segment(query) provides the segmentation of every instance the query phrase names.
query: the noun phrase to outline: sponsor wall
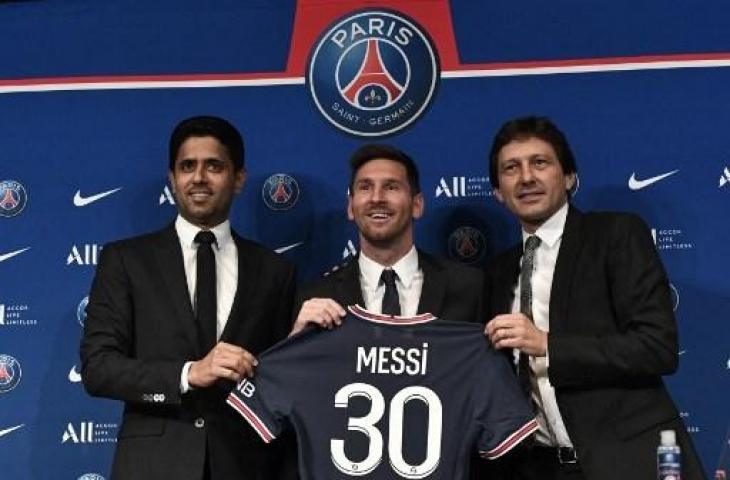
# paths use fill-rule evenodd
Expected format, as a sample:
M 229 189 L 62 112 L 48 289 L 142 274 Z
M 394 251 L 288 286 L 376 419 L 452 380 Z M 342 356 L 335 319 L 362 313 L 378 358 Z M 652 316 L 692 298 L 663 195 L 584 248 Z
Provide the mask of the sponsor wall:
M 344 214 L 349 153 L 369 141 L 389 142 L 411 154 L 420 165 L 427 213 L 417 224 L 417 243 L 428 251 L 479 266 L 518 238 L 518 226 L 491 195 L 485 157 L 495 130 L 506 119 L 531 112 L 551 116 L 566 132 L 578 157 L 580 185 L 573 201 L 582 209 L 620 209 L 639 213 L 649 224 L 671 280 L 681 342 L 680 371 L 667 380 L 709 472 L 727 463 L 728 394 L 730 390 L 730 282 L 728 202 L 730 198 L 730 92 L 730 38 L 726 33 L 727 4 L 718 0 L 693 6 L 651 1 L 638 8 L 626 0 L 599 6 L 525 2 L 518 15 L 508 3 L 454 1 L 221 1 L 203 8 L 191 1 L 160 1 L 151 6 L 130 2 L 13 2 L 0 5 L 0 267 L 0 472 L 3 479 L 107 479 L 120 413 L 120 403 L 87 397 L 80 383 L 78 348 L 88 291 L 100 250 L 106 242 L 159 228 L 174 219 L 175 209 L 166 178 L 166 143 L 173 125 L 186 116 L 204 113 L 225 116 L 240 128 L 247 142 L 248 184 L 232 211 L 234 228 L 296 262 L 302 281 L 316 277 L 357 250 L 357 235 Z

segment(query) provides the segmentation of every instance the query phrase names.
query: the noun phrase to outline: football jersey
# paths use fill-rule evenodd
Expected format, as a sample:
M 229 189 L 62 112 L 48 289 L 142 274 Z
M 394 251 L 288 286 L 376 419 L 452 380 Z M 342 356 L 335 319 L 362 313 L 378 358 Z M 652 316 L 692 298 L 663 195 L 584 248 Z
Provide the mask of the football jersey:
M 292 424 L 298 437 L 301 480 L 335 480 L 361 478 L 377 480 L 409 479 L 458 480 L 467 478 L 470 458 L 476 448 L 484 458 L 492 459 L 501 456 L 537 429 L 537 423 L 506 356 L 491 349 L 480 324 L 439 320 L 429 313 L 410 318 L 378 315 L 356 306 L 351 307 L 341 326 L 330 330 L 312 328 L 279 343 L 261 354 L 254 379 L 243 379 L 229 395 L 227 402 L 268 442 L 278 436 L 287 423 Z

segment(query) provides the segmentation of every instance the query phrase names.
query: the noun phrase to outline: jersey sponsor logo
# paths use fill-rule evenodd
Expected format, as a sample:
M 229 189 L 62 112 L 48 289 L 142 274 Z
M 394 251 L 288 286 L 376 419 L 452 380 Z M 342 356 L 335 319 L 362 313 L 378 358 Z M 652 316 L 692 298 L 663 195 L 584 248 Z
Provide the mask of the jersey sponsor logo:
M 289 210 L 297 203 L 300 193 L 300 188 L 295 178 L 287 174 L 282 173 L 278 173 L 272 175 L 266 179 L 262 188 L 262 197 L 267 207 L 272 210 L 277 211 Z
M 668 172 L 640 180 L 636 178 L 635 172 L 633 172 L 628 181 L 628 188 L 634 191 L 640 190 L 660 181 L 680 171 L 678 170 L 674 170 L 669 172 Z
M 426 32 L 411 19 L 397 12 L 380 9 L 368 9 L 348 15 L 338 20 L 321 36 L 310 57 L 306 81 L 313 100 L 321 114 L 336 128 L 357 136 L 375 137 L 393 134 L 409 126 L 421 116 L 432 101 L 439 78 L 439 66 L 436 51 Z
M 17 359 L 9 355 L 2 354 L 0 357 L 0 393 L 6 393 L 14 389 L 19 383 L 22 376 L 22 372 L 20 364 Z
M 14 180 L 4 180 L 0 182 L 0 217 L 12 217 L 21 213 L 27 204 L 27 194 L 25 188 L 21 183 Z
M 451 258 L 463 263 L 470 264 L 475 264 L 483 260 L 485 256 L 487 243 L 486 238 L 481 231 L 473 227 L 467 226 L 457 228 L 448 236 L 448 253 Z
M 2 429 L 0 429 L 0 437 L 6 436 L 7 435 L 25 426 L 23 425 L 25 424 L 21 424 L 15 426 Z
M 73 198 L 73 204 L 77 207 L 83 207 L 89 205 L 113 194 L 122 189 L 119 187 L 95 194 L 88 196 L 83 196 L 80 190 L 77 190 Z
M 77 307 L 76 314 L 77 320 L 79 324 L 83 327 L 85 323 L 86 317 L 87 317 L 86 308 L 88 304 L 89 298 L 87 295 L 79 303 Z

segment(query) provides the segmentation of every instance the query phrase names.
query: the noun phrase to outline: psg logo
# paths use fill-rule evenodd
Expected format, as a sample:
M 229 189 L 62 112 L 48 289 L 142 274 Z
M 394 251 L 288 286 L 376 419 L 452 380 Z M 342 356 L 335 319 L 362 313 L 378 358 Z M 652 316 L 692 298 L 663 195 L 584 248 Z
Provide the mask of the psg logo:
M 86 309 L 89 300 L 89 296 L 85 296 L 80 302 L 77 307 L 77 319 L 79 324 L 83 327 L 87 316 Z
M 485 257 L 486 247 L 486 241 L 485 237 L 481 231 L 473 227 L 465 226 L 457 229 L 450 234 L 448 241 L 448 251 L 451 258 L 467 264 L 472 264 L 480 262 Z
M 432 100 L 439 77 L 438 59 L 434 48 L 424 31 L 411 20 L 399 13 L 378 9 L 358 12 L 339 20 L 323 34 L 310 57 L 307 78 L 309 89 L 316 106 L 325 118 L 337 128 L 357 136 L 374 137 L 393 134 L 410 125 L 421 116 Z
M 19 214 L 25 207 L 27 200 L 27 195 L 25 189 L 21 183 L 13 180 L 0 181 L 0 217 L 12 217 Z
M 300 191 L 298 184 L 292 176 L 283 173 L 279 173 L 270 176 L 264 183 L 262 190 L 262 196 L 265 203 L 269 208 L 276 211 L 287 210 L 293 207 L 296 203 L 299 197 Z
M 14 357 L 7 355 L 0 355 L 0 393 L 5 393 L 15 388 L 20 381 L 22 373 L 21 370 L 20 365 Z

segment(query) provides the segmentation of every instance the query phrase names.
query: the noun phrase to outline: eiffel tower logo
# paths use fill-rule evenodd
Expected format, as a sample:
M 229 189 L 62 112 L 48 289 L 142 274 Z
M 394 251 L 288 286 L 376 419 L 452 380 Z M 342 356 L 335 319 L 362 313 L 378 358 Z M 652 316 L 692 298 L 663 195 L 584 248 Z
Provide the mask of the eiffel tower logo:
M 379 41 L 370 38 L 367 42 L 367 47 L 364 60 L 358 72 L 352 81 L 343 89 L 342 93 L 352 104 L 362 108 L 372 108 L 377 105 L 382 105 L 381 98 L 373 88 L 362 100 L 371 105 L 362 105 L 359 100 L 359 96 L 362 90 L 368 86 L 375 85 L 379 86 L 387 93 L 388 97 L 384 106 L 390 105 L 398 99 L 405 89 L 405 87 L 397 82 L 388 71 L 383 63 L 379 48 Z

